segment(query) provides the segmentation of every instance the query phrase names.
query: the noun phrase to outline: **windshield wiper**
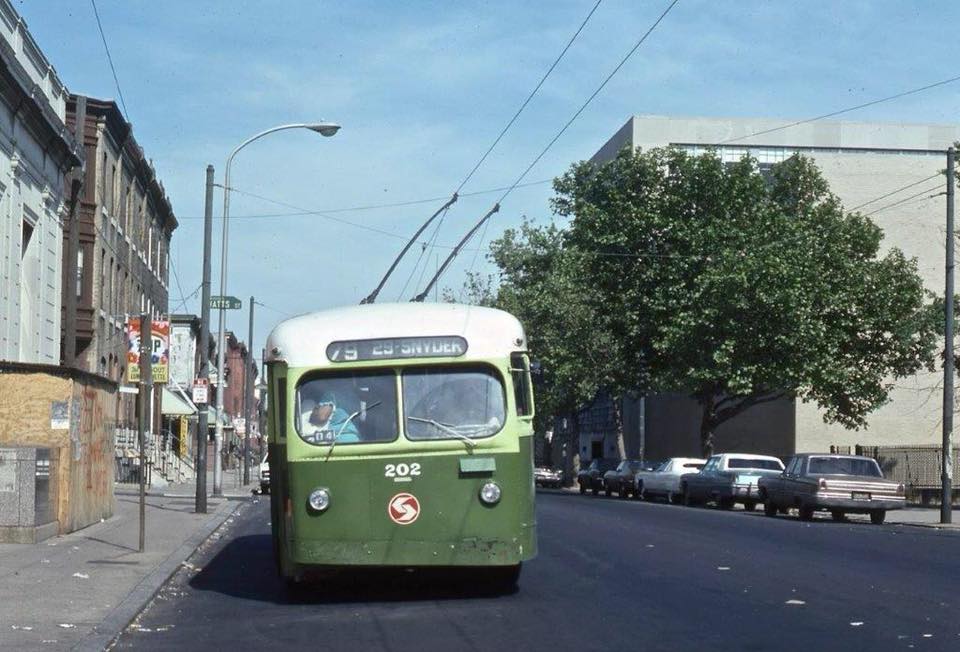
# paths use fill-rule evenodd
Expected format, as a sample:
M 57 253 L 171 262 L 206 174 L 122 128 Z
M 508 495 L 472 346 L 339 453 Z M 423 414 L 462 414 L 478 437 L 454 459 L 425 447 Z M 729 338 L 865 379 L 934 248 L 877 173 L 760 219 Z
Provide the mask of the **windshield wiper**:
M 367 411 L 381 404 L 383 401 L 377 401 L 349 415 L 348 417 L 341 426 L 331 441 L 329 450 L 324 460 L 325 462 L 329 459 L 336 444 L 343 431 L 352 420 L 354 418 L 362 412 Z
M 442 431 L 447 433 L 463 441 L 471 450 L 476 447 L 477 444 L 469 437 L 453 429 L 450 425 L 441 423 L 433 419 L 426 418 L 408 415 L 406 419 L 427 423 Z

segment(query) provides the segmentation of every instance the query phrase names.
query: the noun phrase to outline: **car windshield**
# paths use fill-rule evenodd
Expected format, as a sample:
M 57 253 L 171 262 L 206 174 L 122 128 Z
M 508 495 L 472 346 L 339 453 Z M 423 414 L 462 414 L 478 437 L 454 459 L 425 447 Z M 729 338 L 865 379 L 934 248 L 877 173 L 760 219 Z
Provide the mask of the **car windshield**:
M 298 384 L 296 395 L 296 415 L 295 424 L 298 435 L 307 443 L 317 445 L 387 442 L 394 440 L 398 437 L 396 384 L 394 371 L 363 371 L 329 374 L 311 374 Z
M 727 469 L 747 469 L 770 470 L 782 471 L 784 467 L 780 461 L 773 459 L 764 459 L 744 458 L 732 457 L 728 459 Z
M 635 473 L 642 470 L 643 466 L 641 462 L 637 461 L 629 461 L 627 467 L 630 472 Z
M 405 370 L 402 375 L 405 431 L 410 440 L 447 439 L 472 439 L 492 436 L 503 428 L 506 418 L 506 408 L 504 388 L 501 380 L 492 368 L 485 366 L 460 366 L 456 367 L 430 367 Z
M 808 473 L 812 475 L 848 475 L 874 477 L 882 477 L 882 474 L 876 462 L 872 459 L 837 457 L 811 457 L 809 460 Z

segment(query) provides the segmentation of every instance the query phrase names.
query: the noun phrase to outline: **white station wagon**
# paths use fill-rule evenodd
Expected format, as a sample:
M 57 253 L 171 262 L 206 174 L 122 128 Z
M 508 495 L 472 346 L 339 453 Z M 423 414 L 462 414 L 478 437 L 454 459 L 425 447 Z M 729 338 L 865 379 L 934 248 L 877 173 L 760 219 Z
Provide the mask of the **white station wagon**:
M 636 474 L 634 496 L 641 499 L 649 499 L 655 497 L 665 497 L 668 503 L 674 504 L 678 502 L 681 495 L 680 486 L 681 475 L 698 472 L 707 461 L 703 459 L 680 457 L 675 457 L 667 460 L 656 469 L 652 471 L 641 471 Z

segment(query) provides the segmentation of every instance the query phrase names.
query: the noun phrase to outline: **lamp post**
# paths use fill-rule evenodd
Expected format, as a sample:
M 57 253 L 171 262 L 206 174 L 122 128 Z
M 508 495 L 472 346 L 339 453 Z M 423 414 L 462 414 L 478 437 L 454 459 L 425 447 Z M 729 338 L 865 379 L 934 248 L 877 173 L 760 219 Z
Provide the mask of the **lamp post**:
M 227 259 L 230 191 L 230 175 L 232 162 L 237 153 L 251 143 L 266 135 L 282 130 L 295 129 L 307 129 L 328 137 L 338 133 L 340 125 L 329 122 L 321 121 L 313 123 L 298 123 L 281 125 L 263 131 L 247 139 L 232 151 L 226 161 L 223 186 L 224 194 L 223 220 L 221 250 L 220 295 L 226 296 Z M 214 481 L 213 495 L 222 495 L 222 466 L 221 457 L 223 426 L 222 416 L 224 403 L 223 393 L 224 377 L 225 309 L 222 305 L 218 310 L 218 319 L 219 327 L 217 347 L 218 372 L 217 404 L 215 438 Z

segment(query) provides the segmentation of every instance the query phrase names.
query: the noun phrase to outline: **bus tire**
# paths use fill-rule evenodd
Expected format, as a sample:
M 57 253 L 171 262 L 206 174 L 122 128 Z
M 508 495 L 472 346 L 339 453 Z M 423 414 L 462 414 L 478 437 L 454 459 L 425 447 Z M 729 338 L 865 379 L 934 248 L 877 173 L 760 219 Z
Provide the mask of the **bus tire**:
M 493 585 L 497 590 L 506 591 L 511 591 L 516 589 L 522 569 L 522 563 L 515 564 L 517 565 L 495 567 L 484 570 L 484 574 L 489 573 L 489 577 Z

